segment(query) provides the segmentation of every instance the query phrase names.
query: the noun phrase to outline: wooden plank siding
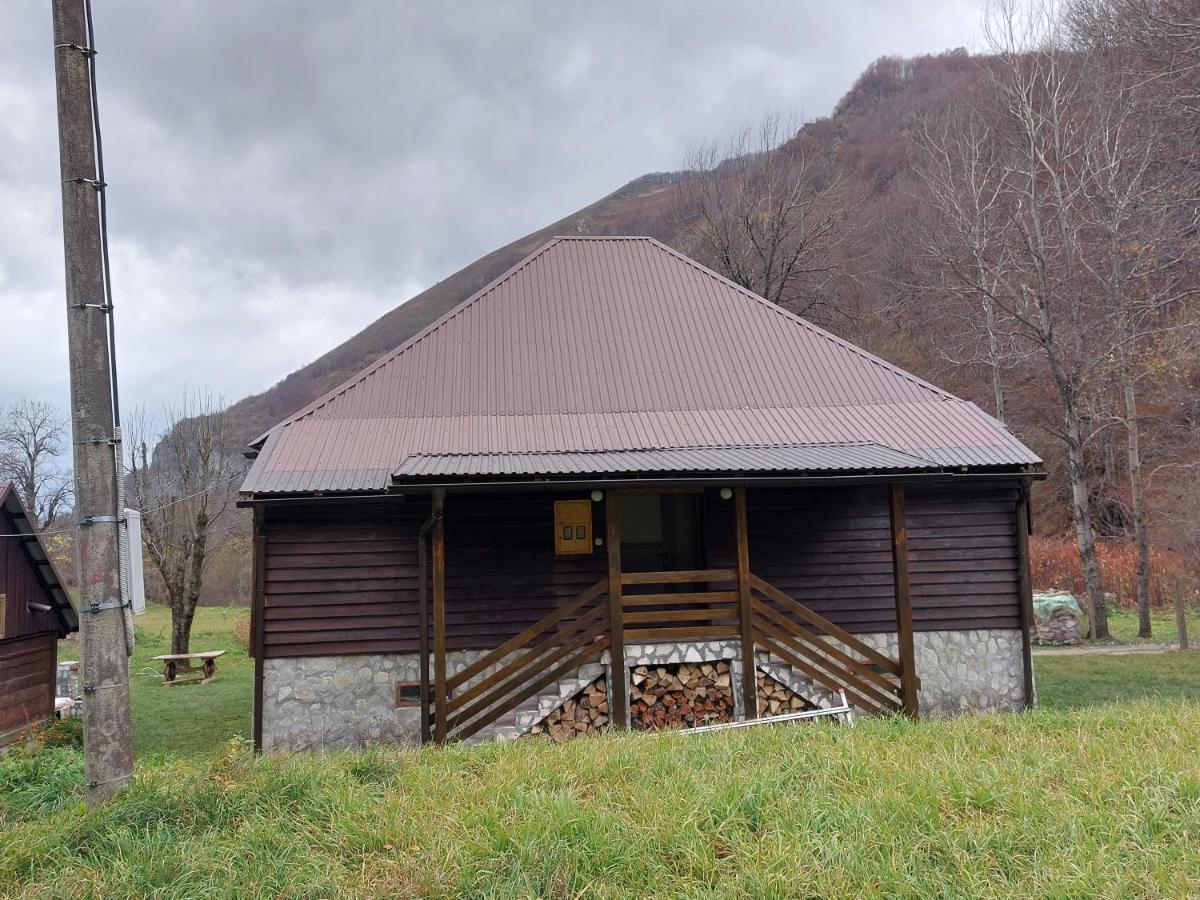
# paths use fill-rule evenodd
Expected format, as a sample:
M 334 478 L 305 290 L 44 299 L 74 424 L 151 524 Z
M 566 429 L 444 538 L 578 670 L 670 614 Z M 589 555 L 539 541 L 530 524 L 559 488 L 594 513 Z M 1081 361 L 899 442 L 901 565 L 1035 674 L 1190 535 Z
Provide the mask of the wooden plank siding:
M 344 502 L 265 510 L 264 655 L 272 657 L 418 651 L 418 582 L 417 531 L 430 512 L 429 502 L 410 498 L 409 502 Z M 579 500 L 579 492 L 568 495 L 450 495 L 445 502 L 447 650 L 495 647 L 604 577 L 606 559 L 603 547 L 588 555 L 554 556 L 553 501 L 567 496 Z M 602 522 L 603 506 L 593 503 L 593 523 Z
M 418 651 L 418 588 L 417 531 L 430 512 L 428 499 L 318 503 L 265 509 L 263 645 L 265 657 Z M 496 647 L 605 577 L 608 558 L 604 546 L 582 556 L 554 555 L 554 500 L 585 498 L 584 492 L 545 492 L 448 495 L 445 502 L 447 650 Z M 750 571 L 852 633 L 892 631 L 896 627 L 887 485 L 747 489 Z M 906 487 L 907 527 L 915 631 L 1020 627 L 1020 598 L 1014 511 L 1019 483 L 1011 480 Z M 710 490 L 704 494 L 705 567 L 736 569 L 735 503 Z M 604 534 L 604 503 L 593 503 L 593 534 Z
M 29 558 L 18 537 L 0 537 L 0 594 L 6 598 L 5 625 L 1 639 L 37 634 L 47 631 L 57 631 L 61 626 L 56 612 L 42 612 L 29 608 L 30 603 L 45 605 L 52 603 Z M 0 535 L 10 535 L 19 531 L 14 521 L 4 510 L 0 508 Z
M 54 705 L 57 631 L 46 631 L 42 633 L 0 640 L 0 744 L 7 742 L 20 730 L 31 723 L 46 719 L 52 714 Z
M 865 633 L 896 629 L 891 536 L 886 485 L 837 488 L 761 488 L 748 490 L 750 571 L 850 632 Z M 916 631 L 1020 627 L 1019 586 L 1013 511 L 1018 485 L 1014 482 L 906 487 L 908 542 L 914 625 Z M 735 562 L 733 504 L 713 494 L 706 495 L 707 565 L 728 566 Z

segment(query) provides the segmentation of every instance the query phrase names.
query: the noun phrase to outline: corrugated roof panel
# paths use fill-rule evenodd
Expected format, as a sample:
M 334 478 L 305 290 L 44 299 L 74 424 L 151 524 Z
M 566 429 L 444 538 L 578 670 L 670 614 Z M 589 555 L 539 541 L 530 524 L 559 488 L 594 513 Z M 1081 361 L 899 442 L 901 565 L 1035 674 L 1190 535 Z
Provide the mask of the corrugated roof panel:
M 271 431 L 242 489 L 247 492 L 380 489 L 401 462 L 413 456 L 623 452 L 729 447 L 795 448 L 800 445 L 867 442 L 902 453 L 915 452 L 942 465 L 1026 465 L 1041 462 L 996 421 L 978 409 L 784 311 L 649 238 L 556 238 L 417 336 Z
M 497 476 L 595 475 L 630 473 L 706 472 L 818 472 L 868 470 L 923 470 L 941 468 L 937 462 L 876 445 L 864 444 L 803 445 L 783 447 L 712 447 L 627 451 L 427 455 L 419 454 L 409 457 L 392 475 L 398 480 L 443 477 Z

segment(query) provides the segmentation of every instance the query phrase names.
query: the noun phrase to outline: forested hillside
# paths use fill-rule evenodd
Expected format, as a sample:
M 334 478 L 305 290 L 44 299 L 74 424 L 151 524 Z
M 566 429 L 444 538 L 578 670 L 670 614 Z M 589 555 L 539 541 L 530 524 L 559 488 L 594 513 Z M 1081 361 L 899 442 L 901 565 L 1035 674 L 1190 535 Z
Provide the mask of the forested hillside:
M 237 438 L 251 439 L 421 329 L 555 234 L 651 234 L 783 305 L 997 414 L 1046 459 L 1049 477 L 1035 495 L 1040 532 L 1073 536 L 1089 594 L 1101 590 L 1091 542 L 1141 535 L 1146 569 L 1151 541 L 1194 564 L 1200 536 L 1189 512 L 1200 500 L 1196 472 L 1200 377 L 1194 297 L 1196 146 L 1196 11 L 1184 0 L 1074 3 L 1058 20 L 991 22 L 989 56 L 957 50 L 915 59 L 880 58 L 852 85 L 830 116 L 795 127 L 769 116 L 680 160 L 679 173 L 642 176 L 609 196 L 487 255 L 393 310 L 347 341 L 266 391 L 229 409 Z

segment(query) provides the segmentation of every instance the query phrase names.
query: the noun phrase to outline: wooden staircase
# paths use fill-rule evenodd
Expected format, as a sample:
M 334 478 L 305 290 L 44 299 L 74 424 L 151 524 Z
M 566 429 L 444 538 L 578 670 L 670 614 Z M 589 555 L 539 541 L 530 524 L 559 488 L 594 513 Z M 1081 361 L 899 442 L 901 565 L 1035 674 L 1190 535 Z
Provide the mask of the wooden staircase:
M 571 601 L 447 678 L 441 691 L 435 687 L 431 715 L 434 741 L 466 740 L 482 733 L 512 738 L 529 729 L 548 688 L 569 682 L 585 669 L 593 674 L 605 651 L 628 640 L 642 642 L 699 641 L 741 638 L 744 657 L 753 660 L 744 670 L 743 685 L 750 679 L 746 700 L 752 698 L 758 651 L 790 669 L 795 677 L 835 696 L 840 689 L 855 707 L 866 713 L 884 715 L 905 711 L 902 663 L 882 653 L 756 575 L 749 574 L 744 592 L 735 569 L 699 570 L 619 574 L 622 586 L 673 585 L 657 593 L 621 594 L 618 604 L 611 603 L 608 578 L 598 581 Z M 614 702 L 610 721 L 622 728 L 626 712 L 609 686 Z M 742 703 L 747 717 L 757 716 L 755 702 Z M 683 590 L 685 584 L 704 589 Z

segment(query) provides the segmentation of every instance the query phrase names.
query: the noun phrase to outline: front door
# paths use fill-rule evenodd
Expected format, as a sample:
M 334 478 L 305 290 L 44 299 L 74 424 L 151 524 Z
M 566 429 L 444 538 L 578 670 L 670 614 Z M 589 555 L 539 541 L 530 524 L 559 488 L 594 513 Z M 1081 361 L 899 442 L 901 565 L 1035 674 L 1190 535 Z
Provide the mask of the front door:
M 623 571 L 634 572 L 688 570 L 702 568 L 703 562 L 701 531 L 701 493 L 664 493 L 660 494 L 627 494 L 622 496 L 620 505 L 621 565 Z

